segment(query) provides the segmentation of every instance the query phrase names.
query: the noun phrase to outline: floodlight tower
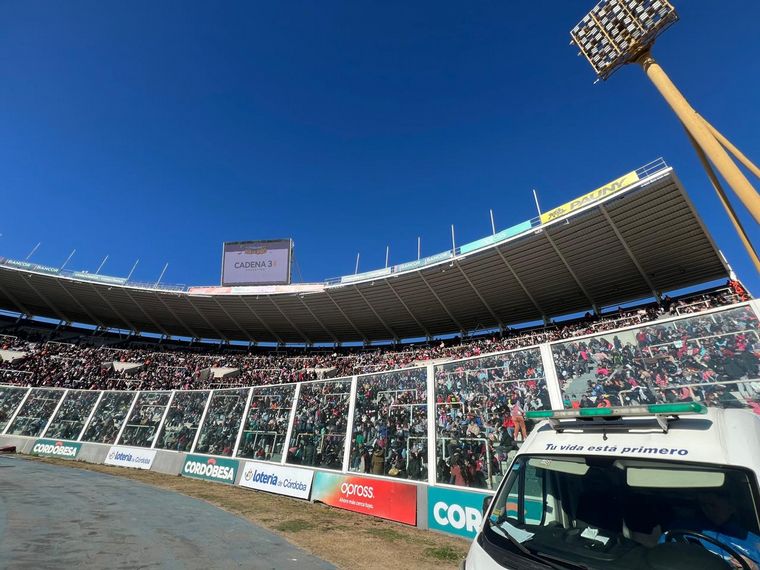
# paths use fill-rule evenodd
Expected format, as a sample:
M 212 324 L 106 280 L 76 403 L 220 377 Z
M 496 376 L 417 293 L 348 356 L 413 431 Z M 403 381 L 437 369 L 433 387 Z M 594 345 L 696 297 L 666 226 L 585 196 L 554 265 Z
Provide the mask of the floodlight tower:
M 727 213 L 760 274 L 760 260 L 730 203 L 710 163 L 715 167 L 760 225 L 760 197 L 747 178 L 727 153 L 730 152 L 760 179 L 760 169 L 737 149 L 711 125 L 695 111 L 651 55 L 651 48 L 658 36 L 679 18 L 669 0 L 601 0 L 571 31 L 571 45 L 575 44 L 590 63 L 600 80 L 605 80 L 622 66 L 631 63 L 638 63 L 681 121 Z

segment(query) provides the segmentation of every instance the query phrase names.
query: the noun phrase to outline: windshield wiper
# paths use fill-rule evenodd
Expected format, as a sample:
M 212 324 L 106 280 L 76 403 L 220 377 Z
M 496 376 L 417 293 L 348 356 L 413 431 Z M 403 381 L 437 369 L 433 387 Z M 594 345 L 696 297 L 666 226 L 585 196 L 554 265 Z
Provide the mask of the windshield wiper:
M 523 556 L 535 561 L 538 561 L 556 570 L 564 570 L 568 567 L 564 561 L 558 560 L 559 564 L 556 563 L 551 560 L 524 546 L 521 542 L 517 540 L 506 530 L 497 525 L 493 525 L 489 520 L 486 524 L 494 530 L 499 530 L 498 534 L 505 536 L 513 546 L 517 548 Z M 580 569 L 585 567 L 579 566 Z
M 557 570 L 563 570 L 570 568 L 581 570 L 589 570 L 587 566 L 583 564 L 569 561 L 563 559 L 555 556 L 542 553 L 535 549 L 528 548 L 510 534 L 509 531 L 503 528 L 499 525 L 495 525 L 488 521 L 488 525 L 502 532 L 498 534 L 503 534 L 523 555 L 532 559 L 537 560 Z
M 562 558 L 547 554 L 536 550 L 533 550 L 530 552 L 544 561 L 553 561 L 560 564 L 565 567 L 582 570 L 589 570 L 588 566 L 584 564 L 576 562 L 566 560 Z

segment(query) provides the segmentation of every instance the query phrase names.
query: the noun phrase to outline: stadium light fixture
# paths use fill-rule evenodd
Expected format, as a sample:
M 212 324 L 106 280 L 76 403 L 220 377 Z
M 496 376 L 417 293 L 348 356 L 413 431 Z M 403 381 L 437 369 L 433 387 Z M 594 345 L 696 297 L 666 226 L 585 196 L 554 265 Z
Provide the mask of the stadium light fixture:
M 588 60 L 601 80 L 605 80 L 613 73 L 625 64 L 633 62 L 643 53 L 649 49 L 658 35 L 678 20 L 678 15 L 672 5 L 666 0 L 602 0 L 570 32 L 574 43 Z
M 616 71 L 626 64 L 638 63 L 681 121 L 701 158 L 703 153 L 716 168 L 736 194 L 759 225 L 760 223 L 760 196 L 743 173 L 729 155 L 731 153 L 760 179 L 760 169 L 756 166 L 711 125 L 695 111 L 652 56 L 651 49 L 658 36 L 679 19 L 676 10 L 668 0 L 601 0 L 570 32 L 572 45 L 576 45 L 595 71 L 598 80 L 606 80 Z M 705 164 L 708 175 L 726 211 L 755 265 L 760 273 L 760 260 L 745 231 L 732 209 L 709 165 Z

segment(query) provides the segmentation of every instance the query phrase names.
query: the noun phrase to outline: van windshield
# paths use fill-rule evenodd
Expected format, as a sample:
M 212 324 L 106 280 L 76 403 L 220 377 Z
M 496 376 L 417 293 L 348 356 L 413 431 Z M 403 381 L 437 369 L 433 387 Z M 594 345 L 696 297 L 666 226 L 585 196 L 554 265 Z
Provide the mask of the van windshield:
M 525 455 L 515 459 L 504 485 L 492 503 L 484 528 L 482 544 L 496 560 L 500 554 L 520 554 L 553 568 L 626 569 L 682 569 L 760 568 L 760 532 L 758 528 L 757 493 L 755 480 L 743 470 L 694 464 L 621 458 Z

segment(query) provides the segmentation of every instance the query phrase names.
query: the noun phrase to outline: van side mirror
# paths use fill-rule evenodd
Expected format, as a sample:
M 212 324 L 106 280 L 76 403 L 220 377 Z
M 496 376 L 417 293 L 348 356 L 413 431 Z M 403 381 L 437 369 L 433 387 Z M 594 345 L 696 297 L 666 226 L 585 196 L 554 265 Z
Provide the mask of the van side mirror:
M 483 516 L 485 516 L 487 511 L 488 510 L 493 499 L 493 497 L 491 496 L 487 496 L 483 498 L 482 508 L 482 512 Z

